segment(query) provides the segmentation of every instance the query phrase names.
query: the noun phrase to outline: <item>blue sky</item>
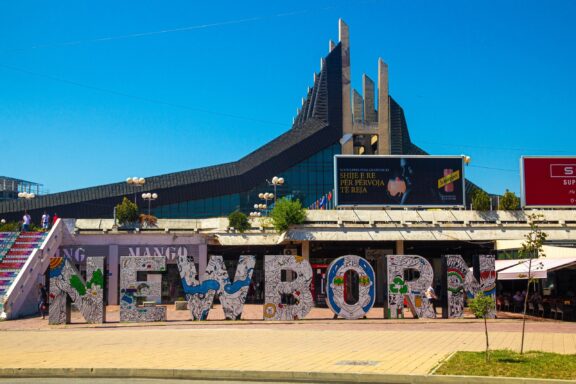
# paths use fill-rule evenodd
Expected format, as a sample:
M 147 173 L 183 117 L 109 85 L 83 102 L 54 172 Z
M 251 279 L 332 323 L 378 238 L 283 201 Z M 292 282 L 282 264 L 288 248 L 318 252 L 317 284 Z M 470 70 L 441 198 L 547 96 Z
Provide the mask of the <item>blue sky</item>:
M 236 160 L 289 129 L 294 113 L 328 49 L 328 39 L 338 40 L 337 18 L 343 18 L 350 25 L 353 85 L 359 89 L 362 72 L 376 79 L 377 59 L 381 56 L 389 65 L 391 95 L 403 106 L 413 141 L 432 154 L 469 155 L 473 159 L 466 176 L 490 192 L 520 191 L 519 159 L 521 155 L 576 155 L 576 41 L 576 1 L 402 1 L 398 0 L 254 2 L 128 1 L 44 1 L 0 2 L 0 174 L 39 182 L 54 192 L 122 181 L 131 176 L 146 177 Z

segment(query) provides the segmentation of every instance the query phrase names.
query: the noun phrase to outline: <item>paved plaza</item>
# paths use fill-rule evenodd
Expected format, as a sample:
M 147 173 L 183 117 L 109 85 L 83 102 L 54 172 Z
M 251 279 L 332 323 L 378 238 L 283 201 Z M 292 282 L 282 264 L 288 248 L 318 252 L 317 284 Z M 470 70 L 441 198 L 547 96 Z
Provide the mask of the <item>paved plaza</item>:
M 52 326 L 38 317 L 0 323 L 0 335 L 3 347 L 0 351 L 0 368 L 49 368 L 96 368 L 202 370 L 260 372 L 263 379 L 275 372 L 306 372 L 330 374 L 428 374 L 445 358 L 455 351 L 482 351 L 485 346 L 483 321 L 470 318 L 455 320 L 426 320 L 422 319 L 386 320 L 379 318 L 382 309 L 374 309 L 368 319 L 351 321 L 331 319 L 328 310 L 316 309 L 307 320 L 292 322 L 267 322 L 255 320 L 194 322 L 185 320 L 190 316 L 186 311 L 169 311 L 169 322 L 149 324 L 121 324 L 117 322 L 117 309 L 112 307 L 108 312 L 109 323 L 98 325 L 83 324 L 75 312 L 73 317 L 74 325 Z M 527 323 L 526 350 L 537 350 L 576 355 L 576 323 L 547 320 L 532 320 Z M 519 350 L 521 323 L 518 319 L 511 318 L 489 321 L 490 348 Z M 247 317 L 257 317 L 262 306 L 253 305 L 246 308 Z M 217 316 L 219 308 L 215 308 L 213 316 Z

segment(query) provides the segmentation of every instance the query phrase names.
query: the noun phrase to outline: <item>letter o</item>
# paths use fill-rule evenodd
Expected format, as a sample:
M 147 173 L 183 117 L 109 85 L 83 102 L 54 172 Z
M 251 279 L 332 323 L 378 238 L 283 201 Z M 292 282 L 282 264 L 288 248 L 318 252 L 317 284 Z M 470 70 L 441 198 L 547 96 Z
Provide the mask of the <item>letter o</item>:
M 346 319 L 356 319 L 363 318 L 373 306 L 375 301 L 375 273 L 368 261 L 361 257 L 353 255 L 346 255 L 335 259 L 329 266 L 327 270 L 327 280 L 326 284 L 327 288 L 327 305 L 335 314 Z M 348 270 L 354 270 L 359 276 L 359 287 L 358 302 L 351 304 L 346 303 L 344 297 L 345 275 Z

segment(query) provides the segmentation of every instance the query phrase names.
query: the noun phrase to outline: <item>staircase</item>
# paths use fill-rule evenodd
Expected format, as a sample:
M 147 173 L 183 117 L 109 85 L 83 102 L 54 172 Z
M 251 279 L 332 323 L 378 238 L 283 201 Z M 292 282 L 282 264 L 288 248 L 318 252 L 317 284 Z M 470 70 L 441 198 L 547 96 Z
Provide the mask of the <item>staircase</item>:
M 10 259 L 5 259 L 17 238 L 19 234 L 18 232 L 0 232 L 0 264 L 9 263 Z M 0 298 L 4 295 L 8 288 L 11 283 L 16 276 L 18 272 L 12 270 L 6 269 L 0 269 Z M 8 260 L 8 262 L 4 261 Z
M 61 220 L 58 220 L 49 233 L 41 232 L 0 233 L 0 319 L 10 319 L 32 314 L 37 312 L 37 284 L 44 281 L 43 276 L 48 266 L 50 256 L 56 254 L 60 245 L 63 225 Z

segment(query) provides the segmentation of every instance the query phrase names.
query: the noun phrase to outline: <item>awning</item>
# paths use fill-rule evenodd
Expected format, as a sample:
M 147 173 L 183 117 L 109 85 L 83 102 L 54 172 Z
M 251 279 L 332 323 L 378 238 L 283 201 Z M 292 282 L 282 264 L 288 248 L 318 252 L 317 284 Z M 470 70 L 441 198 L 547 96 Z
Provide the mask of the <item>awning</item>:
M 512 267 L 524 262 L 525 261 L 527 261 L 527 259 L 508 259 L 504 260 L 496 260 L 495 263 L 495 268 L 496 272 L 500 272 L 501 271 Z
M 576 258 L 556 259 L 547 259 L 541 258 L 539 259 L 533 259 L 531 267 L 530 275 L 532 278 L 543 279 L 547 278 L 548 272 L 570 267 L 576 267 Z M 527 279 L 528 277 L 529 260 L 524 260 L 523 262 L 498 272 L 498 280 L 512 280 Z M 514 260 L 515 262 L 519 262 L 521 260 Z

